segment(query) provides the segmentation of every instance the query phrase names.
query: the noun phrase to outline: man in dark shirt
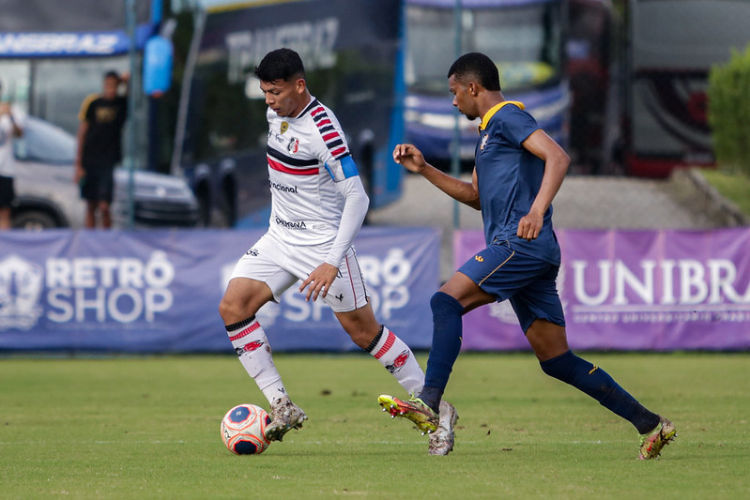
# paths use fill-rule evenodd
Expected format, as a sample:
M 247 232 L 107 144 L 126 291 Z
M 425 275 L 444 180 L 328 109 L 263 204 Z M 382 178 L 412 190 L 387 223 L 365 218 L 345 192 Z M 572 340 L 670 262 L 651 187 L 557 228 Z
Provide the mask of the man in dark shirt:
M 81 197 L 87 201 L 86 228 L 95 228 L 98 211 L 101 227 L 107 228 L 111 227 L 110 205 L 113 197 L 114 185 L 114 168 L 122 159 L 121 136 L 127 113 L 127 97 L 118 94 L 119 85 L 127 82 L 127 75 L 120 76 L 113 70 L 104 75 L 102 94 L 90 94 L 83 102 L 79 114 L 78 145 L 75 180 L 81 187 Z

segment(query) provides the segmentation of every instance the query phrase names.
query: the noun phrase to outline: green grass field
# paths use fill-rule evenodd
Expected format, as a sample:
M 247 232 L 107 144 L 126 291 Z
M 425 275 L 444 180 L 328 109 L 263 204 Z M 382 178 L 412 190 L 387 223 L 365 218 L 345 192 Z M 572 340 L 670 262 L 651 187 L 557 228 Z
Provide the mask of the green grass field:
M 666 448 L 660 461 L 638 461 L 636 430 L 579 392 L 543 375 L 531 354 L 461 354 L 446 396 L 460 411 L 456 449 L 447 457 L 427 456 L 427 440 L 402 419 L 391 420 L 375 403 L 380 392 L 403 394 L 394 379 L 375 361 L 364 355 L 277 355 L 276 363 L 294 400 L 307 411 L 310 421 L 259 456 L 235 456 L 225 449 L 218 430 L 221 417 L 233 405 L 248 402 L 267 407 L 263 397 L 234 356 L 204 356 L 85 359 L 0 359 L 0 498 L 287 498 L 592 498 L 750 498 L 750 354 L 610 354 L 588 353 L 583 356 L 603 367 L 645 405 L 668 416 L 678 426 L 678 439 Z

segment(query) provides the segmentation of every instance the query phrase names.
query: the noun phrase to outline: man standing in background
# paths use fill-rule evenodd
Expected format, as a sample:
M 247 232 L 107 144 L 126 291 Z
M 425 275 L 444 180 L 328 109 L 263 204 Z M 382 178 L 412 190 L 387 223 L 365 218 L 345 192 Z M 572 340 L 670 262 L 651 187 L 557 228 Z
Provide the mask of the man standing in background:
M 19 111 L 11 108 L 10 102 L 0 102 L 0 230 L 6 230 L 12 228 L 11 215 L 11 207 L 15 197 L 14 183 L 15 163 L 13 144 L 12 138 L 23 136 L 22 116 Z M 0 99 L 2 96 L 2 86 L 0 82 Z
M 75 182 L 80 184 L 82 197 L 87 203 L 85 222 L 87 228 L 97 228 L 97 214 L 102 228 L 111 228 L 110 206 L 112 201 L 114 188 L 114 168 L 122 159 L 122 131 L 127 115 L 127 97 L 118 94 L 118 90 L 121 84 L 127 84 L 128 75 L 121 76 L 112 70 L 104 74 L 103 93 L 90 95 L 83 101 L 79 115 L 80 124 L 77 135 L 78 141 L 75 176 Z

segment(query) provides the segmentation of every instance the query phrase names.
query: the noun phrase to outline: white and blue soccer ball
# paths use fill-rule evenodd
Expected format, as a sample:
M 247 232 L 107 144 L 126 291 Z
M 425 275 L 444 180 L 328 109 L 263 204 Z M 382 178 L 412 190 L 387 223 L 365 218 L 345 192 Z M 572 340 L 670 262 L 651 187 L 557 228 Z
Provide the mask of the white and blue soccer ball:
M 271 422 L 271 418 L 263 408 L 252 404 L 241 404 L 230 409 L 221 421 L 221 433 L 223 441 L 228 449 L 238 455 L 259 454 L 265 451 L 271 445 L 264 435 L 266 426 Z

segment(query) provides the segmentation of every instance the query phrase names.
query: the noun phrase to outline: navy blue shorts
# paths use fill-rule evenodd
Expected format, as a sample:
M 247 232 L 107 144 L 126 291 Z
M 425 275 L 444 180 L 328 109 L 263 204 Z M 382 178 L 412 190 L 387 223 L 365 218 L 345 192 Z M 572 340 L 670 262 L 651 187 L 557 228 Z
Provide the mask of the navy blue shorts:
M 467 276 L 483 290 L 496 297 L 498 301 L 509 300 L 518 318 L 525 333 L 536 319 L 543 319 L 561 326 L 565 326 L 564 314 L 556 285 L 559 266 L 547 262 L 535 257 L 515 252 L 506 241 L 501 244 L 493 244 L 478 253 L 457 270 Z

